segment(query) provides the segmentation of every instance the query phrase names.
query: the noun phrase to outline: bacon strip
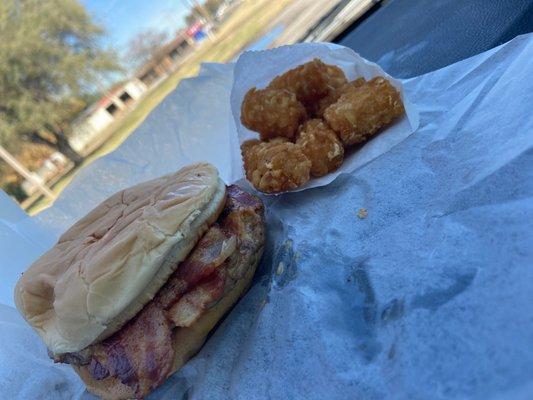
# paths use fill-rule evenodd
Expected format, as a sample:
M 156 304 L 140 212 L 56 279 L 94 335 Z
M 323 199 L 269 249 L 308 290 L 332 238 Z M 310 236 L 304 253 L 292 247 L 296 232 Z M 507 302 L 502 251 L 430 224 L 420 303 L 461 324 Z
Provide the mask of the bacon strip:
M 176 272 L 171 276 L 163 287 L 157 294 L 154 299 L 162 308 L 167 309 L 171 307 L 173 303 L 177 301 L 179 297 L 200 282 L 201 280 L 210 275 L 236 250 L 237 242 L 235 235 L 222 229 L 217 225 L 213 225 L 200 240 L 187 259 L 181 263 Z
M 182 327 L 189 327 L 198 319 L 209 306 L 221 298 L 224 292 L 225 278 L 223 273 L 219 272 L 215 272 L 207 281 L 198 285 L 181 297 L 169 310 L 167 315 L 173 322 L 175 326 Z
M 96 346 L 89 368 L 91 375 L 96 379 L 103 379 L 109 376 L 115 376 L 123 383 L 132 387 L 136 394 L 148 393 L 151 389 L 161 384 L 166 378 L 168 372 L 172 366 L 172 357 L 167 356 L 173 354 L 172 341 L 171 337 L 172 327 L 163 310 L 157 307 L 155 303 L 151 303 L 143 309 L 136 319 L 128 324 L 109 339 Z

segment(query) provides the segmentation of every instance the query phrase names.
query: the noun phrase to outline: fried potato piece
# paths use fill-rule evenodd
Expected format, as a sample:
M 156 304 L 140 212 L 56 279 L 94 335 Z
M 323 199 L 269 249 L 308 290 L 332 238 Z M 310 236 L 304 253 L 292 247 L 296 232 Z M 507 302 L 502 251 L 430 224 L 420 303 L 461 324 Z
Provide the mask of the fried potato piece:
M 275 137 L 281 136 L 291 139 L 294 137 L 298 127 L 308 116 L 304 107 L 297 99 L 294 93 L 285 89 L 275 89 L 271 88 L 261 89 L 252 88 L 245 95 L 241 108 L 241 121 L 244 126 L 260 134 L 261 139 L 266 140 Z
M 336 102 L 344 92 L 353 89 L 362 85 L 366 82 L 363 77 L 350 82 L 347 82 L 345 77 L 344 82 L 340 79 L 335 79 L 334 83 L 336 86 L 330 86 L 330 90 L 327 96 L 321 99 L 316 103 L 311 111 L 313 116 L 322 118 L 324 113 L 325 109 Z
M 328 66 L 318 59 L 313 60 L 288 71 L 278 76 L 272 80 L 268 87 L 276 89 L 286 89 L 296 94 L 297 99 L 307 108 L 320 99 L 326 96 L 329 90 L 328 83 Z
M 253 170 L 256 169 L 257 161 L 256 153 L 251 150 L 256 146 L 262 143 L 259 139 L 254 139 L 245 141 L 241 145 L 241 153 L 243 161 L 245 171 Z
M 296 143 L 311 162 L 311 175 L 315 177 L 321 177 L 332 171 L 337 169 L 342 163 L 344 155 L 344 149 L 340 141 L 334 131 L 329 128 L 321 119 L 313 119 L 308 121 L 300 127 L 298 137 Z
M 323 64 L 325 65 L 325 69 L 324 73 L 326 78 L 327 84 L 330 89 L 335 89 L 343 87 L 348 82 L 346 77 L 342 69 L 337 66 L 328 64 Z
M 404 113 L 404 107 L 399 93 L 384 77 L 377 77 L 361 85 L 347 89 L 334 104 L 330 105 L 324 112 L 324 118 L 330 126 L 339 136 L 345 146 L 363 142 Z
M 258 149 L 253 149 L 257 146 L 265 145 L 267 143 L 272 144 L 276 144 L 288 142 L 290 141 L 286 138 L 278 137 L 279 138 L 272 139 L 268 142 L 263 142 L 257 139 L 253 139 L 245 141 L 241 145 L 241 153 L 243 161 L 245 171 L 252 171 L 256 169 L 258 164 Z
M 310 177 L 311 162 L 297 145 L 286 140 L 286 139 L 279 138 L 269 142 L 253 142 L 249 141 L 245 142 L 241 145 L 246 176 L 255 188 L 266 193 L 276 193 L 297 188 L 307 182 Z

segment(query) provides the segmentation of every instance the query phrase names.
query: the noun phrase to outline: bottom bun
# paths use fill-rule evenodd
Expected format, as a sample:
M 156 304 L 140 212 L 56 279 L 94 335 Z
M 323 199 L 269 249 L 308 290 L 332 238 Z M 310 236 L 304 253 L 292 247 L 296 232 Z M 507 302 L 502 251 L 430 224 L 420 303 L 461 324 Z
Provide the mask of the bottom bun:
M 263 251 L 262 246 L 251 258 L 249 267 L 244 277 L 236 282 L 235 286 L 212 308 L 203 315 L 192 326 L 185 328 L 175 328 L 173 332 L 172 344 L 174 351 L 173 367 L 167 378 L 178 370 L 192 357 L 198 352 L 204 343 L 209 333 L 222 318 L 248 289 L 250 285 Z M 109 377 L 102 380 L 97 380 L 92 377 L 88 370 L 88 366 L 78 366 L 72 365 L 74 369 L 85 383 L 88 391 L 100 397 L 105 400 L 113 400 L 134 399 L 135 395 L 132 388 L 124 384 L 118 379 L 114 377 Z

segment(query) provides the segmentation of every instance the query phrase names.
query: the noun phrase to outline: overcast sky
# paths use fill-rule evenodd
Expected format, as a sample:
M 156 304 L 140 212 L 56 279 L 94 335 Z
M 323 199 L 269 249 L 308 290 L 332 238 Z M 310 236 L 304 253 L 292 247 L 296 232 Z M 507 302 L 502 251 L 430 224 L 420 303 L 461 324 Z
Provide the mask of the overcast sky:
M 103 26 L 107 32 L 107 37 L 104 44 L 110 44 L 119 51 L 123 50 L 129 39 L 137 33 L 149 28 L 153 28 L 166 31 L 172 34 L 178 29 L 185 26 L 184 18 L 188 12 L 187 0 L 81 0 L 88 10 L 93 16 L 96 22 Z

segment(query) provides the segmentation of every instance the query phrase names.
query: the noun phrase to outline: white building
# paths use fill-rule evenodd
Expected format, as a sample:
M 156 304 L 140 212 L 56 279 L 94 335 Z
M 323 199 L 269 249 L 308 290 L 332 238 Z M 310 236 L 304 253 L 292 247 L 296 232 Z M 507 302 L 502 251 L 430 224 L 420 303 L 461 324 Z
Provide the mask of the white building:
M 136 72 L 135 76 L 125 84 L 113 90 L 85 112 L 73 125 L 73 132 L 69 141 L 74 150 L 83 155 L 87 154 L 100 144 L 101 139 L 101 133 L 113 123 L 117 117 L 130 108 L 150 89 L 155 87 L 174 71 L 178 68 L 184 57 L 189 54 L 195 43 L 185 31 L 180 31 L 175 38 L 166 44 L 145 64 Z
M 122 86 L 116 89 L 103 98 L 79 118 L 73 125 L 73 133 L 69 141 L 72 147 L 78 152 L 83 154 L 90 144 L 96 140 L 101 132 L 105 129 L 115 120 L 116 116 L 133 105 L 147 90 L 147 86 L 136 77 Z

